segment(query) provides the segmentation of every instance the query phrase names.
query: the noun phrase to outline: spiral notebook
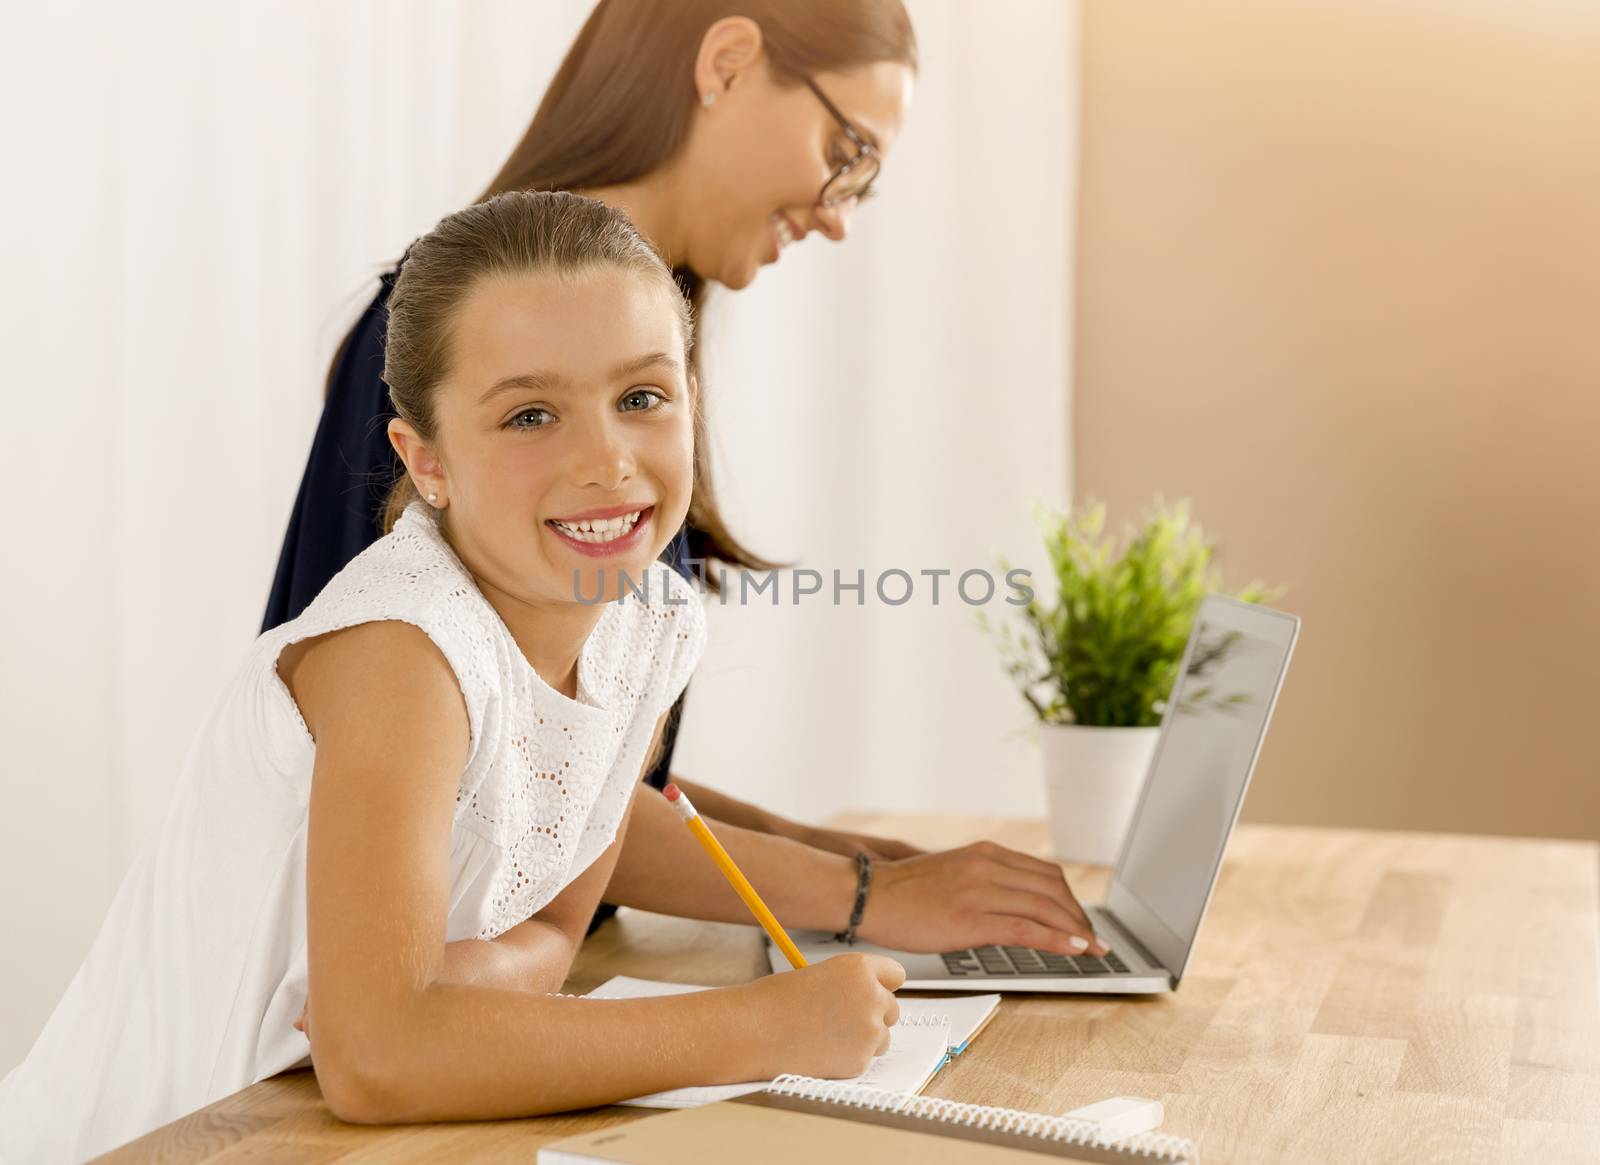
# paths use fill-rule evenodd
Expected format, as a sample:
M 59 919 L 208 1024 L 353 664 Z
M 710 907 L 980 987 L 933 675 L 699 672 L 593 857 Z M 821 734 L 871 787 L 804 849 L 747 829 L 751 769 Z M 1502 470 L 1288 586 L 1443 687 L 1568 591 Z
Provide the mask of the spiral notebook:
M 931 1009 L 931 1003 L 916 1007 L 903 1000 L 900 1020 L 891 1031 L 888 1051 L 874 1059 L 866 1071 L 850 1082 L 898 1093 L 919 1093 L 959 1047 L 964 1047 L 974 1032 L 953 1033 L 951 1014 Z M 700 1106 L 759 1092 L 770 1085 L 767 1080 L 738 1084 L 683 1087 L 619 1102 L 626 1105 L 656 1108 L 682 1108 Z M 618 976 L 590 992 L 587 997 L 606 999 L 637 998 L 707 990 L 700 986 L 669 983 Z M 992 1006 L 976 1021 L 980 1028 L 993 1010 Z
M 1152 1132 L 1110 1144 L 1100 1138 L 1097 1127 L 1083 1121 L 872 1089 L 850 1083 L 785 1075 L 763 1091 L 719 1103 L 667 1113 L 548 1144 L 538 1150 L 537 1165 L 702 1165 L 706 1162 L 758 1162 L 762 1165 L 815 1165 L 816 1161 L 885 1162 L 916 1161 L 920 1165 L 1023 1165 L 1062 1161 L 1102 1165 L 1162 1162 L 1168 1165 L 1199 1165 L 1198 1148 L 1187 1139 Z

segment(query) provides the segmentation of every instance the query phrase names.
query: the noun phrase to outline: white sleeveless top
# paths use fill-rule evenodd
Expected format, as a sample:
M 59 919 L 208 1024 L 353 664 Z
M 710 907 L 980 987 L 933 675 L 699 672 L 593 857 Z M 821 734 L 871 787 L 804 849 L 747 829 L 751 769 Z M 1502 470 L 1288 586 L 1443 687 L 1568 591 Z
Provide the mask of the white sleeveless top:
M 76 1161 L 103 1152 L 265 1077 L 307 1061 L 309 1041 L 292 1026 L 306 1002 L 305 840 L 315 744 L 275 666 L 282 649 L 294 642 L 369 621 L 400 620 L 421 628 L 445 656 L 460 685 L 470 724 L 470 745 L 458 788 L 452 833 L 447 941 L 494 937 L 544 907 L 612 842 L 636 783 L 657 721 L 681 693 L 705 645 L 705 613 L 688 582 L 665 565 L 654 565 L 636 591 L 607 607 L 579 655 L 577 700 L 558 694 L 539 677 L 420 501 L 408 508 L 393 530 L 349 563 L 298 618 L 260 636 L 192 745 L 158 841 L 129 872 L 87 957 L 27 1058 L 0 1083 L 0 1162 Z

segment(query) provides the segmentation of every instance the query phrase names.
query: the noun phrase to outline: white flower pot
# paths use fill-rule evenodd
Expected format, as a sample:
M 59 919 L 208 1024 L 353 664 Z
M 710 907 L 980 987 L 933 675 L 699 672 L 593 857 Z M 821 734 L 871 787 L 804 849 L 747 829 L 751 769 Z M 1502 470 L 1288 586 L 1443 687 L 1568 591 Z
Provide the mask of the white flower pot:
M 1116 861 L 1133 815 L 1159 734 L 1159 727 L 1100 727 L 1040 724 L 1052 841 L 1055 854 L 1060 860 L 1108 866 Z

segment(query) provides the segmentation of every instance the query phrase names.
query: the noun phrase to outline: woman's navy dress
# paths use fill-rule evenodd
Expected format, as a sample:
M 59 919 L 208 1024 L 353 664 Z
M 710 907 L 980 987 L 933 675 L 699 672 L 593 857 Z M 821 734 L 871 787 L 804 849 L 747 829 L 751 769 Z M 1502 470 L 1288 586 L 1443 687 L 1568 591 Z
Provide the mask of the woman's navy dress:
M 403 468 L 387 437 L 387 423 L 395 414 L 382 378 L 387 305 L 399 269 L 383 275 L 379 292 L 354 326 L 332 372 L 327 397 L 285 537 L 262 628 L 265 632 L 298 616 L 334 575 L 380 536 L 384 501 Z M 681 696 L 668 719 L 660 759 L 645 778 L 656 789 L 665 785 L 684 701 Z M 681 529 L 661 556 L 690 580 L 686 533 Z M 613 910 L 603 905 L 597 923 Z

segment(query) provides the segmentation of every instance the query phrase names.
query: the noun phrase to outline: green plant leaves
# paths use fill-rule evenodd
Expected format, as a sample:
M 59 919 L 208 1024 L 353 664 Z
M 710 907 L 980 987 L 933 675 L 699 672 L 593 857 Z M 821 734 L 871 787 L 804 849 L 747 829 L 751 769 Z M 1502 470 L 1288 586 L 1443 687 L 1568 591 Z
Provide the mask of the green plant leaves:
M 1221 574 L 1211 563 L 1215 548 L 1192 520 L 1187 499 L 1168 507 L 1159 497 L 1141 526 L 1124 531 L 1120 548 L 1105 535 L 1106 508 L 1098 502 L 1065 514 L 1040 507 L 1035 514 L 1059 589 L 1053 605 L 1035 595 L 1015 619 L 996 621 L 979 612 L 979 625 L 996 638 L 1006 671 L 1044 723 L 1134 727 L 1159 725 L 1163 703 L 1172 688 L 1199 606 L 1207 594 L 1224 590 Z M 1286 592 L 1253 582 L 1233 596 L 1245 602 L 1266 602 Z

